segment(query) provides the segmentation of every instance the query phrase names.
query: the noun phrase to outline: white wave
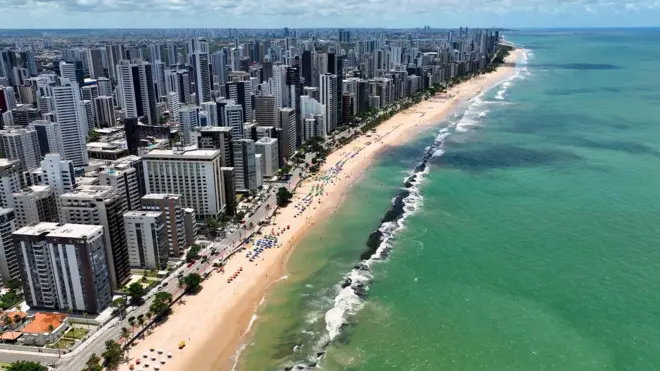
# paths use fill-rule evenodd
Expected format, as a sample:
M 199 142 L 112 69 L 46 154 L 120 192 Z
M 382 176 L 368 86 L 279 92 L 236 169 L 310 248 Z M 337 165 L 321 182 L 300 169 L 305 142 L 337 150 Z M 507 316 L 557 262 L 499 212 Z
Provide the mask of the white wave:
M 439 149 L 437 150 L 433 153 L 432 157 L 439 157 L 443 155 L 445 153 L 443 149 Z
M 255 314 L 253 314 L 247 327 L 242 336 L 244 336 L 248 334 L 251 330 L 255 322 L 256 322 L 259 317 Z M 262 304 L 260 301 L 260 305 Z M 263 303 L 263 298 L 262 301 Z

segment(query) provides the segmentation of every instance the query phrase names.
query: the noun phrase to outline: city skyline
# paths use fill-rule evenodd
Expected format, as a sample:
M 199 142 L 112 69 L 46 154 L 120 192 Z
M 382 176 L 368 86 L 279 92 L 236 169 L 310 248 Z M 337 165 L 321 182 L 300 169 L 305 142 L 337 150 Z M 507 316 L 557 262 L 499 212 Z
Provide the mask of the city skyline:
M 336 1 L 318 0 L 301 3 L 289 2 L 241 1 L 229 2 L 224 0 L 207 2 L 196 0 L 165 1 L 161 0 L 138 1 L 126 0 L 76 0 L 64 1 L 0 0 L 0 7 L 4 9 L 3 29 L 28 29 L 37 25 L 43 29 L 92 28 L 243 28 L 248 25 L 256 28 L 355 27 L 415 28 L 422 24 L 433 27 L 492 26 L 511 28 L 576 27 L 640 27 L 655 26 L 660 12 L 660 2 L 653 0 L 631 0 L 623 3 L 606 0 L 553 0 L 549 1 L 529 0 L 425 0 L 421 2 L 400 1 L 382 2 L 347 0 Z

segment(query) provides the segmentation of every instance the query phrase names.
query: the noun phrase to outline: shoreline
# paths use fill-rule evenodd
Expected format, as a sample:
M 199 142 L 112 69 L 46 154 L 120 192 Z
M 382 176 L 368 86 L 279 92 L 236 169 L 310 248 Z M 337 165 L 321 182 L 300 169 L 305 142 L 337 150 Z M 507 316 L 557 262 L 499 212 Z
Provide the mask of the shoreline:
M 186 296 L 172 307 L 172 313 L 165 322 L 148 331 L 146 338 L 136 340 L 135 345 L 128 350 L 129 362 L 121 365 L 120 370 L 129 370 L 129 365 L 152 347 L 170 352 L 174 355 L 160 370 L 194 369 L 199 371 L 210 370 L 230 370 L 240 364 L 240 353 L 247 343 L 253 326 L 258 320 L 256 313 L 265 300 L 271 286 L 286 278 L 287 263 L 297 244 L 307 231 L 325 216 L 335 212 L 354 183 L 361 178 L 373 159 L 388 148 L 402 144 L 416 137 L 422 132 L 435 126 L 449 115 L 460 103 L 473 98 L 501 82 L 515 68 L 508 66 L 502 66 L 494 72 L 479 76 L 459 84 L 443 94 L 438 94 L 399 113 L 379 125 L 371 136 L 362 135 L 329 155 L 319 174 L 323 174 L 338 163 L 343 162 L 342 170 L 330 179 L 321 193 L 327 192 L 321 202 L 307 203 L 308 207 L 298 215 L 295 205 L 301 205 L 315 183 L 313 176 L 302 182 L 295 191 L 293 200 L 271 220 L 275 229 L 291 227 L 278 237 L 282 247 L 266 250 L 255 263 L 251 263 L 240 253 L 236 254 L 227 261 L 224 275 L 214 271 L 202 284 L 203 289 L 195 295 Z M 240 268 L 244 271 L 231 283 L 226 282 L 228 276 Z M 517 48 L 508 59 L 515 60 L 525 50 Z M 182 350 L 177 349 L 178 341 L 186 341 L 186 347 Z

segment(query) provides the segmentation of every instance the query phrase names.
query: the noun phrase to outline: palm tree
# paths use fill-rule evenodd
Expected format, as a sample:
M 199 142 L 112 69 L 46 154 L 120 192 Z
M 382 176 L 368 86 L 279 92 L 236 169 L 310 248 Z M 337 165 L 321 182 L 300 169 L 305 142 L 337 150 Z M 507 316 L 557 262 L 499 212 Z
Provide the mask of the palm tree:
M 14 322 L 14 324 L 19 325 L 21 324 L 23 320 L 21 316 L 19 314 L 15 314 L 13 318 Z
M 128 339 L 130 337 L 130 333 L 128 329 L 125 327 L 124 326 L 121 330 L 121 338 Z
M 10 316 L 9 318 L 9 315 L 5 315 L 3 319 L 5 325 L 11 329 L 12 320 Z
M 145 314 L 140 314 L 139 316 L 138 314 L 137 320 L 141 328 L 143 326 L 145 322 L 144 315 Z

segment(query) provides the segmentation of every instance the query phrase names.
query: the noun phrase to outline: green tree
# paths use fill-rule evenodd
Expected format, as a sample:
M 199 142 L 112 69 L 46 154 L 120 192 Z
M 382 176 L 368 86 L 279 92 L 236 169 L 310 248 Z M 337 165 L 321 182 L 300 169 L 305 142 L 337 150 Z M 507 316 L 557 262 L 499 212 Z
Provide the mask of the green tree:
M 277 205 L 281 207 L 287 206 L 293 196 L 293 194 L 284 187 L 280 187 L 276 195 Z
M 198 260 L 199 258 L 199 253 L 201 250 L 201 246 L 195 244 L 190 247 L 186 255 L 186 262 L 192 262 L 192 260 Z
M 189 274 L 183 278 L 183 282 L 186 288 L 186 292 L 195 292 L 199 290 L 201 286 L 202 278 L 199 274 L 195 273 L 190 273 L 192 274 Z
M 130 336 L 130 331 L 125 327 L 124 326 L 121 330 L 121 338 L 128 339 Z
M 137 320 L 140 327 L 142 327 L 144 325 L 145 321 L 144 314 L 141 314 L 137 316 Z
M 114 309 L 114 311 L 113 309 L 114 314 L 119 315 L 121 319 L 125 316 L 126 312 L 126 299 L 122 297 L 114 300 L 111 305 Z
M 37 362 L 25 361 L 15 361 L 5 368 L 5 371 L 48 371 L 48 367 L 44 366 Z
M 93 130 L 89 132 L 88 137 L 88 142 L 95 142 L 99 140 L 100 139 L 100 135 L 97 131 Z
M 207 218 L 205 221 L 205 228 L 207 236 L 213 238 L 217 236 L 217 229 L 219 228 L 219 224 L 217 220 L 214 218 Z
M 138 305 L 142 303 L 143 297 L 146 293 L 146 291 L 142 285 L 142 284 L 138 282 L 135 282 L 130 285 L 129 286 L 127 291 L 130 298 L 130 303 Z
M 118 367 L 122 359 L 123 353 L 121 346 L 111 339 L 105 342 L 106 349 L 102 354 L 104 360 L 104 364 L 109 370 L 115 369 Z
M 16 279 L 12 279 L 6 284 L 6 288 L 7 288 L 13 291 L 18 291 L 22 290 L 22 286 L 20 281 Z
M 87 361 L 83 370 L 84 371 L 102 371 L 103 369 L 104 368 L 100 365 L 101 359 L 95 354 L 97 353 L 93 353 Z
M 150 311 L 153 312 L 156 317 L 160 317 L 166 315 L 170 312 L 170 305 L 173 299 L 172 294 L 162 291 L 156 294 L 152 303 L 150 307 Z

